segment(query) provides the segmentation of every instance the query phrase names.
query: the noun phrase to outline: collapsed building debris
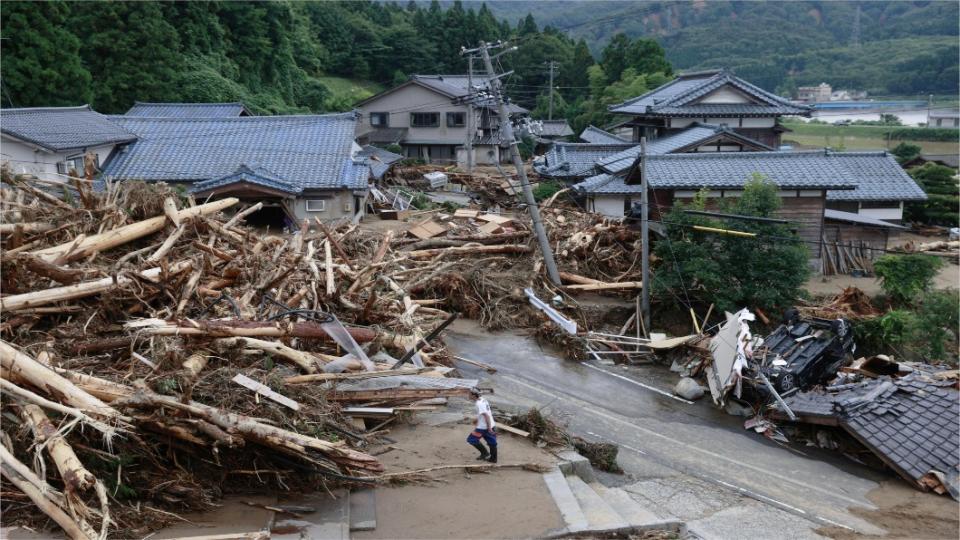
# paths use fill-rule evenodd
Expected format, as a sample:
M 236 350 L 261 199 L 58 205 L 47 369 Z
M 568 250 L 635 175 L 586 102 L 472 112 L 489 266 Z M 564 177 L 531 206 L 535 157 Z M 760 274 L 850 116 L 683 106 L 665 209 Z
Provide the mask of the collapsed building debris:
M 847 432 L 898 474 L 919 489 L 929 490 L 959 498 L 960 431 L 957 421 L 960 411 L 956 377 L 952 379 L 914 372 L 899 378 L 884 376 L 859 382 L 827 386 L 821 390 L 799 393 L 784 399 L 786 404 L 796 416 L 796 422 L 828 426 L 838 426 Z M 772 416 L 777 419 L 789 420 L 783 408 L 778 406 Z

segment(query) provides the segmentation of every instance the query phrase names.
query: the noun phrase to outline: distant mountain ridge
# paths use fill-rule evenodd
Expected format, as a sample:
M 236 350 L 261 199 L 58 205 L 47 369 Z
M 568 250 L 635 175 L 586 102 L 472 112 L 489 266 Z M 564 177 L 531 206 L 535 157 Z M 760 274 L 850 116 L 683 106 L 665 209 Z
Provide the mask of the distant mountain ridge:
M 827 82 L 836 87 L 864 89 L 876 94 L 958 94 L 958 38 L 960 31 L 958 3 L 950 1 L 846 2 L 717 1 L 667 2 L 555 1 L 517 1 L 495 0 L 486 3 L 494 14 L 513 23 L 531 12 L 540 26 L 552 25 L 576 38 L 584 38 L 595 54 L 619 31 L 633 37 L 643 36 L 656 38 L 666 50 L 668 59 L 680 70 L 726 67 L 762 86 L 788 93 L 797 85 Z

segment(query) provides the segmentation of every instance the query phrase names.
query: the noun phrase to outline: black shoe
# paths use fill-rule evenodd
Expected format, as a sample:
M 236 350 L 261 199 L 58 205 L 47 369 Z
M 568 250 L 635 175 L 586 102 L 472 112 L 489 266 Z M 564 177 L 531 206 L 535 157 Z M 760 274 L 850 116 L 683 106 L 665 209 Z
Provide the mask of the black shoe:
M 479 461 L 487 460 L 489 455 L 488 451 L 481 443 L 476 443 L 471 445 L 480 452 L 480 456 L 475 459 Z M 495 453 L 495 448 L 494 451 Z
M 490 450 L 490 454 L 489 459 L 486 460 L 490 462 L 491 463 L 497 463 L 497 458 L 498 450 L 496 446 L 492 446 Z

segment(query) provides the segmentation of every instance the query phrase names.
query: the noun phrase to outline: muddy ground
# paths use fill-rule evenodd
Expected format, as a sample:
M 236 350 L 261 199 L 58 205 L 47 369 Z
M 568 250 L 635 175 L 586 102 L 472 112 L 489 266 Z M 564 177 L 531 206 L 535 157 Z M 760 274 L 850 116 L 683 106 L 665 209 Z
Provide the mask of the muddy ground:
M 542 474 L 518 469 L 500 469 L 485 473 L 468 473 L 463 469 L 454 469 L 430 474 L 436 480 L 432 483 L 378 488 L 376 493 L 377 511 L 377 530 L 351 533 L 354 539 L 444 538 L 518 538 L 541 537 L 548 531 L 563 528 L 563 520 L 544 483 Z M 425 424 L 401 426 L 392 430 L 388 436 L 397 441 L 395 450 L 380 456 L 388 472 L 455 464 L 476 464 L 477 452 L 464 441 L 473 425 L 466 422 L 433 427 Z M 535 446 L 525 439 L 501 431 L 499 437 L 500 463 L 535 463 L 548 465 L 556 461 L 553 455 Z
M 878 507 L 874 510 L 855 507 L 849 508 L 850 512 L 886 530 L 887 534 L 881 537 L 861 534 L 837 527 L 818 528 L 817 533 L 839 540 L 849 540 L 873 538 L 881 538 L 888 540 L 956 539 L 960 534 L 960 504 L 947 496 L 936 496 L 916 490 L 899 479 L 894 479 L 883 483 L 866 496 Z

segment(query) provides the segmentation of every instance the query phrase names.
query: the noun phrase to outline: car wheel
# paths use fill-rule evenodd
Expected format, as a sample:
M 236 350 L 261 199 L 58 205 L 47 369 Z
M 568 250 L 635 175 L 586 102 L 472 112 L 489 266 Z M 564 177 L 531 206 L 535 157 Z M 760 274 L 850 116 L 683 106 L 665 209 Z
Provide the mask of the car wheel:
M 796 387 L 796 380 L 794 375 L 790 373 L 785 373 L 778 379 L 777 384 L 778 391 L 781 393 L 785 393 L 791 390 Z

